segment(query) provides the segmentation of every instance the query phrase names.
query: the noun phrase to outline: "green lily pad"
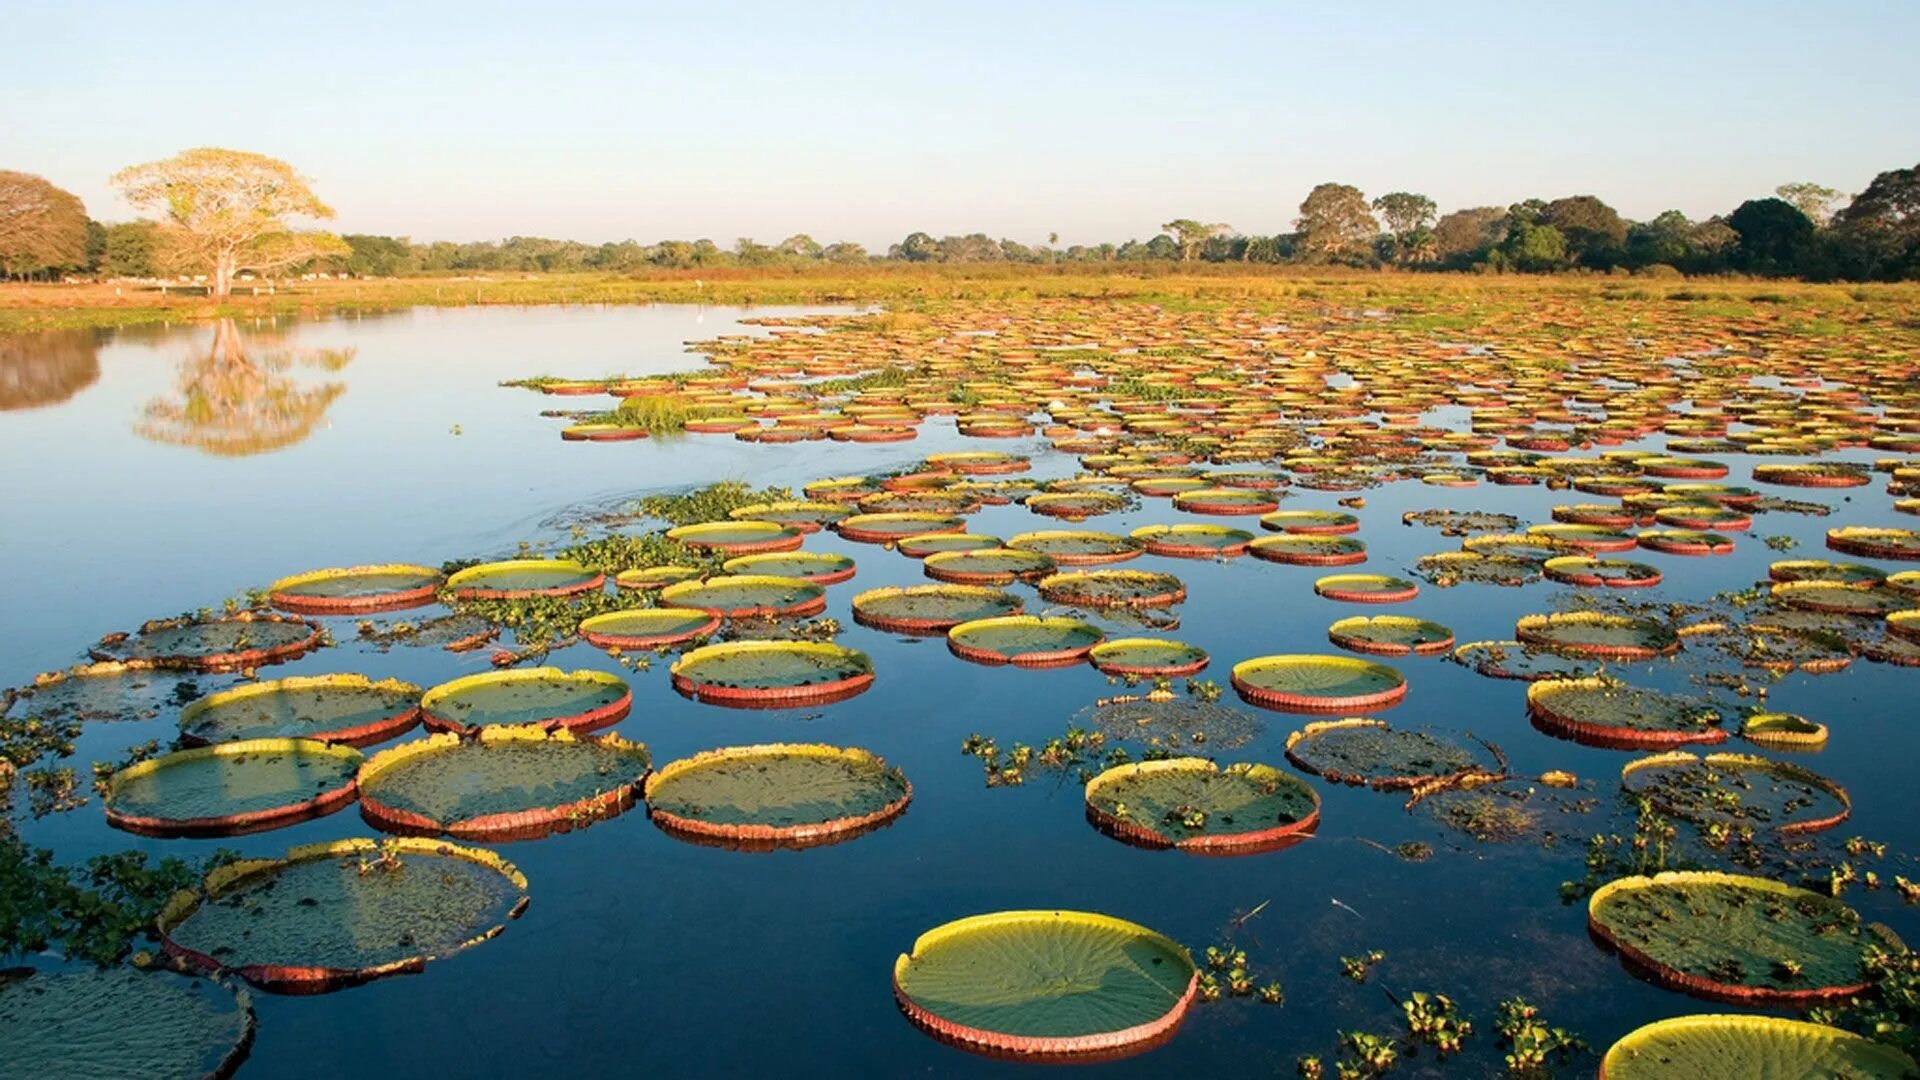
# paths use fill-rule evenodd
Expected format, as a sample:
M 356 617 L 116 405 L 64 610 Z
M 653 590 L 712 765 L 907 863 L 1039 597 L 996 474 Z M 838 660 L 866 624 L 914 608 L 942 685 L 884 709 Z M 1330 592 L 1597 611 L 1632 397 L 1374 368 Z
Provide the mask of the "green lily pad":
M 647 780 L 646 797 L 654 822 L 673 833 L 724 840 L 806 846 L 866 831 L 904 812 L 912 794 L 905 775 L 866 750 L 810 744 L 772 744 L 709 751 L 665 765 Z
M 359 675 L 340 674 L 299 677 L 245 684 L 200 699 L 187 706 L 179 715 L 183 740 L 197 745 L 267 738 L 303 738 L 361 746 L 391 738 L 417 723 L 420 687 L 392 679 L 376 682 Z
M 472 739 L 448 732 L 396 746 L 371 757 L 358 773 L 364 818 L 379 827 L 405 833 L 448 834 L 467 839 L 508 839 L 575 827 L 616 813 L 630 805 L 651 761 L 646 748 L 611 735 L 580 738 L 565 730 L 550 732 L 537 726 L 484 728 Z
M 1266 848 L 1307 832 L 1317 823 L 1321 801 L 1309 785 L 1266 764 L 1243 763 L 1222 767 L 1207 759 L 1188 757 L 1130 763 L 1109 768 L 1087 783 L 1085 793 L 1088 816 L 1100 828 L 1132 842 L 1218 852 Z
M 1847 818 L 1852 804 L 1844 788 L 1819 774 L 1792 764 L 1749 755 L 1722 753 L 1702 757 L 1686 752 L 1673 752 L 1633 761 L 1622 769 L 1622 787 L 1630 793 L 1647 798 L 1664 813 L 1701 824 L 1714 823 L 1787 833 L 1800 833 L 1832 828 Z
M 274 738 L 238 741 L 177 751 L 117 770 L 109 780 L 104 801 L 109 823 L 128 830 L 165 834 L 228 834 L 286 825 L 339 808 L 354 797 L 354 777 L 363 759 L 357 750 L 306 739 Z
M 13 1076 L 45 1078 L 86 1077 L 90 1080 L 146 1080 L 158 1077 L 228 1077 L 242 1064 L 250 1048 L 255 1028 L 250 996 L 215 981 L 125 968 L 11 972 L 0 978 L 0 1028 L 6 1035 L 6 1069 Z
M 1608 1080 L 1693 1080 L 1709 1076 L 1803 1078 L 1845 1077 L 1851 1080 L 1905 1080 L 1920 1071 L 1911 1057 L 1896 1048 L 1838 1028 L 1799 1020 L 1747 1015 L 1692 1015 L 1657 1021 L 1625 1035 L 1606 1052 L 1599 1073 Z
M 1484 768 L 1479 754 L 1457 742 L 1425 732 L 1394 727 L 1380 720 L 1346 719 L 1309 724 L 1289 735 L 1286 746 L 1287 758 L 1302 769 L 1335 782 L 1367 786 L 1382 790 L 1410 788 L 1426 780 Z

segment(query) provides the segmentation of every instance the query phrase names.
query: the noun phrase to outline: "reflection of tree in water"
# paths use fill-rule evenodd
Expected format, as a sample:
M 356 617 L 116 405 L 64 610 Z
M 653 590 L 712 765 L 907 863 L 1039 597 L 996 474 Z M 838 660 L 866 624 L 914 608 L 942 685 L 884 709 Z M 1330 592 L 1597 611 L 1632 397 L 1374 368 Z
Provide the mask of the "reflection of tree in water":
M 100 335 L 91 329 L 71 329 L 19 334 L 0 334 L 0 410 L 26 409 L 61 403 L 97 381 L 100 374 L 98 359 Z
M 321 350 L 277 346 L 249 349 L 232 318 L 217 321 L 211 350 L 189 356 L 179 367 L 178 395 L 150 400 L 135 430 L 143 437 L 170 444 L 194 447 L 221 456 L 243 456 L 286 448 L 307 438 L 345 387 L 344 383 L 303 383 L 289 374 L 295 366 L 337 372 L 354 358 L 355 349 Z

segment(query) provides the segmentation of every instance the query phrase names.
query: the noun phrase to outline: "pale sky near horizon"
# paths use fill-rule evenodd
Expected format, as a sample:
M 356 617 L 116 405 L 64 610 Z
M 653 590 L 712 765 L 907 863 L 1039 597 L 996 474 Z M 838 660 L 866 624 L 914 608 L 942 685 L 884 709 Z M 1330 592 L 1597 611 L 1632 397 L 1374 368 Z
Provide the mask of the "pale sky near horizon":
M 1307 189 L 1323 180 L 1430 194 L 1444 210 L 1588 192 L 1641 220 L 1671 207 L 1704 218 L 1797 179 L 1857 192 L 1878 172 L 1920 161 L 1920 0 L 1558 2 L 1141 3 L 1106 2 L 842 3 L 329 3 L 283 7 L 77 0 L 0 0 L 0 167 L 36 173 L 82 196 L 95 218 L 132 218 L 106 182 L 115 169 L 205 144 L 257 151 L 293 162 L 338 211 L 333 229 L 463 241 L 533 234 L 587 240 L 812 236 L 882 247 L 913 230 L 1080 243 L 1150 236 L 1171 217 L 1194 217 L 1262 235 L 1287 230 Z

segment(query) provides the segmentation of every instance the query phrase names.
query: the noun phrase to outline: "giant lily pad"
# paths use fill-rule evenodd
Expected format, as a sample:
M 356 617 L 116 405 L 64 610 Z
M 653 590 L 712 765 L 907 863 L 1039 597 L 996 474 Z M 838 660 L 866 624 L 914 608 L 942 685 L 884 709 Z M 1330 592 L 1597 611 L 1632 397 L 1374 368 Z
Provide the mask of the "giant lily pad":
M 1049 530 L 1017 534 L 1007 540 L 1007 548 L 1043 555 L 1062 567 L 1113 563 L 1137 558 L 1144 549 L 1138 540 L 1109 533 L 1088 531 Z
M 1543 565 L 1544 574 L 1550 579 L 1564 583 L 1587 587 L 1631 588 L 1657 586 L 1664 576 L 1658 569 L 1642 563 L 1619 559 L 1599 559 L 1583 556 L 1561 556 L 1546 561 Z
M 1440 587 L 1450 587 L 1464 583 L 1517 587 L 1540 580 L 1543 573 L 1541 562 L 1507 555 L 1460 550 L 1424 555 L 1415 562 L 1414 571 L 1424 579 Z
M 553 666 L 527 669 L 493 671 L 454 679 L 430 689 L 421 700 L 426 726 L 438 731 L 470 732 L 488 726 L 516 726 L 530 724 L 587 731 L 619 721 L 630 709 L 632 695 L 627 683 L 616 675 L 594 670 L 564 671 Z
M 697 609 L 730 618 L 761 616 L 786 618 L 817 614 L 826 607 L 825 587 L 814 580 L 754 574 L 750 575 L 724 575 L 700 581 L 685 581 L 666 586 L 660 593 L 660 602 L 669 605 Z
M 306 739 L 272 738 L 244 740 L 182 750 L 133 764 L 111 775 L 104 800 L 108 824 L 130 831 L 162 836 L 238 834 L 280 827 L 335 811 L 356 797 L 355 775 L 363 759 L 356 749 Z
M 728 559 L 722 565 L 722 570 L 728 575 L 785 577 L 806 580 L 821 585 L 837 584 L 853 577 L 856 571 L 855 561 L 848 556 L 831 553 L 792 551 L 743 555 Z
M 1196 994 L 1198 972 L 1186 950 L 1172 940 L 1136 924 L 1104 915 L 1069 911 L 1007 911 L 961 919 L 926 932 L 894 963 L 894 993 L 908 1019 L 934 1037 L 967 1050 L 1000 1056 L 1098 1059 L 1148 1049 L 1173 1036 Z
M 165 951 L 195 968 L 210 972 L 231 972 L 264 989 L 288 993 L 319 993 L 393 974 L 419 972 L 427 963 L 492 937 L 525 909 L 527 882 L 515 867 L 490 851 L 423 839 L 395 838 L 382 841 L 358 838 L 292 848 L 284 858 L 243 860 L 212 870 L 200 892 L 176 895 L 158 919 Z
M 1200 524 L 1145 525 L 1132 531 L 1131 538 L 1140 542 L 1148 553 L 1167 557 L 1188 558 L 1227 558 L 1244 554 L 1255 535 L 1244 530 L 1221 526 Z
M 362 817 L 385 830 L 415 835 L 447 834 L 470 841 L 526 838 L 571 829 L 619 813 L 634 803 L 637 787 L 651 764 L 646 748 L 611 735 L 579 737 L 564 729 L 553 731 L 536 726 L 487 726 L 471 738 L 447 732 L 395 746 L 371 757 L 359 770 Z
M 1663 986 L 1708 999 L 1747 1004 L 1809 1004 L 1864 995 L 1871 987 L 1861 968 L 1862 956 L 1875 942 L 1853 910 L 1838 899 L 1762 878 L 1714 872 L 1665 872 L 1649 877 L 1626 877 L 1602 887 L 1590 898 L 1588 924 L 1595 938 L 1618 951 L 1631 969 Z
M 0 1029 L 6 1032 L 6 1069 L 12 1075 L 38 1078 L 85 1077 L 91 1080 L 147 1080 L 162 1077 L 228 1077 L 243 1063 L 253 1040 L 255 1026 L 250 996 L 218 982 L 167 973 L 111 968 L 62 971 L 16 970 L 0 977 Z
M 1241 662 L 1232 670 L 1231 681 L 1244 701 L 1285 712 L 1324 713 L 1371 711 L 1396 705 L 1407 693 L 1407 681 L 1391 667 L 1350 657 L 1306 654 L 1286 654 L 1261 657 Z
M 1185 599 L 1187 590 L 1179 578 L 1169 574 L 1141 571 L 1109 569 L 1062 572 L 1043 578 L 1036 583 L 1036 588 L 1042 597 L 1052 603 L 1084 607 L 1160 607 L 1173 605 Z
M 766 552 L 787 552 L 799 548 L 805 540 L 801 529 L 771 521 L 750 520 L 699 523 L 670 528 L 666 534 L 668 539 L 696 549 L 715 551 L 731 555 L 743 555 Z
M 1299 768 L 1334 782 L 1367 786 L 1382 790 L 1411 788 L 1426 781 L 1486 768 L 1473 750 L 1451 740 L 1420 731 L 1397 728 L 1379 720 L 1355 718 L 1311 723 L 1287 736 L 1286 755 Z
M 1260 519 L 1261 526 L 1271 531 L 1302 535 L 1330 535 L 1356 532 L 1359 528 L 1359 520 L 1355 515 L 1339 511 L 1313 510 L 1296 510 L 1292 511 L 1276 511 L 1264 514 Z
M 1314 592 L 1327 599 L 1345 602 L 1377 604 L 1403 602 L 1415 598 L 1420 590 L 1416 582 L 1388 575 L 1347 573 L 1324 576 L 1314 582 Z
M 582 639 L 599 648 L 636 649 L 658 648 L 687 642 L 710 635 L 721 626 L 722 616 L 709 611 L 695 608 L 664 607 L 621 610 L 593 616 L 581 622 L 579 632 Z
M 1518 620 L 1515 636 L 1522 642 L 1534 647 L 1576 656 L 1634 660 L 1666 655 L 1680 650 L 1680 641 L 1676 633 L 1666 625 L 1648 619 L 1589 611 L 1527 615 Z
M 1749 1015 L 1690 1015 L 1650 1023 L 1624 1036 L 1606 1052 L 1598 1074 L 1605 1080 L 1692 1080 L 1709 1076 L 1803 1078 L 1847 1077 L 1851 1080 L 1906 1080 L 1920 1071 L 1913 1058 L 1896 1048 L 1838 1028 L 1799 1020 Z
M 1042 577 L 1052 573 L 1056 565 L 1053 559 L 1041 553 L 1009 548 L 990 548 L 978 550 L 944 551 L 927 556 L 923 564 L 923 571 L 929 578 L 955 584 L 1008 585 L 1020 580 Z
M 181 738 L 191 746 L 264 738 L 301 738 L 360 747 L 387 740 L 411 728 L 419 719 L 420 687 L 393 679 L 375 682 L 355 673 L 299 677 L 245 684 L 213 694 L 189 704 L 180 714 Z
M 1107 641 L 1094 647 L 1089 656 L 1092 666 L 1106 674 L 1166 678 L 1195 674 L 1206 667 L 1209 661 L 1208 654 L 1202 649 L 1175 641 L 1150 638 L 1124 638 Z
M 278 609 L 303 614 L 339 614 L 398 610 L 431 603 L 443 579 L 439 572 L 429 567 L 403 564 L 385 564 L 318 570 L 283 578 L 267 586 L 268 599 Z
M 911 785 L 900 771 L 864 749 L 808 744 L 770 744 L 708 751 L 667 764 L 647 779 L 646 797 L 653 822 L 673 835 L 747 848 L 806 847 L 844 840 L 886 824 L 905 810 L 911 798 Z
M 1726 719 L 1724 710 L 1698 699 L 1635 687 L 1602 677 L 1539 680 L 1528 687 L 1528 712 L 1535 724 L 1547 732 L 1588 744 L 1616 748 L 1656 748 L 1693 743 L 1718 743 L 1728 737 L 1719 725 Z
M 560 559 L 519 559 L 480 564 L 457 572 L 447 579 L 446 585 L 456 599 L 506 599 L 569 595 L 597 590 L 604 585 L 604 575 L 576 561 Z
M 1789 833 L 1802 833 L 1832 828 L 1848 818 L 1852 804 L 1844 788 L 1819 774 L 1792 764 L 1744 754 L 1718 753 L 1702 757 L 1678 750 L 1637 760 L 1622 768 L 1622 786 L 1626 791 L 1650 799 L 1662 812 L 1701 824 L 1716 823 Z
M 680 693 L 705 703 L 747 707 L 777 707 L 844 700 L 867 690 L 874 678 L 873 664 L 866 654 L 830 643 L 786 640 L 746 640 L 712 644 L 692 650 L 678 659 L 670 668 L 673 685 Z
M 1461 645 L 1450 655 L 1453 660 L 1488 677 L 1532 681 L 1586 677 L 1598 670 L 1599 664 L 1540 650 L 1533 649 L 1518 641 L 1480 641 Z
M 891 632 L 918 634 L 943 633 L 955 625 L 972 620 L 1018 613 L 1023 606 L 1020 598 L 992 587 L 944 584 L 912 587 L 887 587 L 868 591 L 854 598 L 851 605 L 855 620 L 864 625 Z
M 1085 785 L 1087 816 L 1098 828 L 1124 840 L 1150 847 L 1172 847 L 1209 853 L 1268 850 L 1312 830 L 1319 820 L 1320 799 L 1309 785 L 1270 766 L 1245 762 L 1223 768 L 1208 759 L 1187 757 L 1123 764 L 1103 771 Z
M 1324 566 L 1353 565 L 1367 561 L 1367 550 L 1364 541 L 1354 537 L 1288 533 L 1254 540 L 1248 546 L 1248 551 L 1256 557 L 1267 561 L 1291 565 Z
M 933 533 L 963 532 L 967 529 L 964 517 L 942 513 L 905 511 L 901 512 L 861 514 L 845 518 L 833 523 L 832 527 L 843 537 L 853 541 L 873 543 L 892 543 L 909 536 Z
M 94 660 L 123 663 L 128 666 L 182 670 L 226 672 L 286 661 L 320 646 L 323 632 L 316 624 L 294 616 L 242 612 L 234 616 L 157 620 L 147 623 L 132 635 L 110 635 L 90 650 Z
M 1329 638 L 1332 643 L 1349 651 L 1387 656 L 1422 655 L 1444 652 L 1452 648 L 1455 639 L 1452 631 L 1443 625 L 1427 620 L 1403 616 L 1384 615 L 1380 616 L 1358 616 L 1337 621 L 1329 627 Z
M 1010 664 L 1027 667 L 1051 667 L 1077 663 L 1085 659 L 1093 648 L 1104 640 L 1104 634 L 1094 626 L 1079 619 L 1020 615 L 985 619 L 961 624 L 949 630 L 947 638 L 950 651 L 964 659 L 983 664 Z

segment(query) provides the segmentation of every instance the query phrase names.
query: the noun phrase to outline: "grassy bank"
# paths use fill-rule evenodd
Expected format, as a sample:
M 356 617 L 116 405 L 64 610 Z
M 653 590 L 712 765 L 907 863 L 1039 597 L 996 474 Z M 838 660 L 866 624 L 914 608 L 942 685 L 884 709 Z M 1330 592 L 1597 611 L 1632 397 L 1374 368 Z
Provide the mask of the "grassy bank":
M 462 276 L 299 282 L 230 297 L 218 306 L 199 293 L 130 284 L 0 284 L 0 331 L 122 326 L 272 314 L 322 315 L 428 306 L 675 303 L 746 304 L 882 303 L 903 308 L 938 306 L 941 301 L 1048 298 L 1137 299 L 1172 305 L 1242 304 L 1312 299 L 1363 307 L 1446 308 L 1532 296 L 1571 299 L 1658 301 L 1715 306 L 1721 315 L 1781 304 L 1838 311 L 1864 303 L 1920 306 L 1920 285 L 1821 285 L 1771 280 L 1688 280 L 1598 276 L 1498 276 L 1311 270 L 1297 267 L 1256 269 L 1243 264 L 1063 266 L 889 265 L 852 268 L 671 270 L 639 275 L 567 274 Z

